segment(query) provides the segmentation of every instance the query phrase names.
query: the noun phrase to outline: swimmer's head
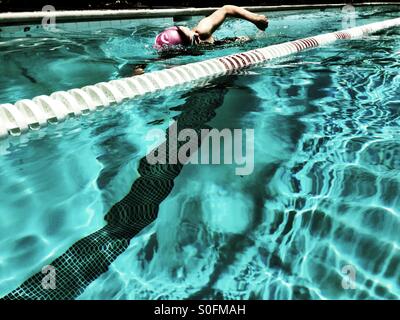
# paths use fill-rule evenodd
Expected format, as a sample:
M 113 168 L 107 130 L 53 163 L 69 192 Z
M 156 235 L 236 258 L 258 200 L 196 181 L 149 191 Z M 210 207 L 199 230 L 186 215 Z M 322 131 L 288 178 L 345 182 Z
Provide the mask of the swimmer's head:
M 166 29 L 159 34 L 158 34 L 156 38 L 154 47 L 159 50 L 166 48 L 169 48 L 179 46 L 187 46 L 197 44 L 199 43 L 199 35 L 195 32 L 186 27 L 180 26 L 175 26 Z

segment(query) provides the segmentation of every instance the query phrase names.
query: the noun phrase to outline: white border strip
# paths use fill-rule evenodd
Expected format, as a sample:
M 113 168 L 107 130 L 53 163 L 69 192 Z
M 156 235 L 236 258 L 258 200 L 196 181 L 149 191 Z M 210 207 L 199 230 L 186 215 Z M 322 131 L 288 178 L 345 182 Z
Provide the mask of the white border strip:
M 188 64 L 163 70 L 107 82 L 103 82 L 90 86 L 54 93 L 49 96 L 42 95 L 31 100 L 26 99 L 16 102 L 15 106 L 11 104 L 0 104 L 0 138 L 10 135 L 19 135 L 29 129 L 36 130 L 47 125 L 47 123 L 58 123 L 72 116 L 77 116 L 105 108 L 128 99 L 135 98 L 166 89 L 183 85 L 201 86 L 209 80 L 222 75 L 230 74 L 239 70 L 259 65 L 270 60 L 342 40 L 359 38 L 365 35 L 396 26 L 400 26 L 400 18 L 396 18 L 339 31 L 310 37 L 231 55 Z
M 116 10 L 76 10 L 64 11 L 44 12 L 40 11 L 34 12 L 16 12 L 0 13 L 0 25 L 15 23 L 40 22 L 44 18 L 49 18 L 54 17 L 59 21 L 75 21 L 102 20 L 127 19 L 146 18 L 162 18 L 167 17 L 190 16 L 208 15 L 218 9 L 217 7 L 210 7 L 206 8 L 162 9 L 138 9 Z M 249 6 L 245 8 L 254 12 L 282 11 L 293 10 L 322 9 L 343 7 L 347 4 L 346 3 L 328 4 L 291 5 L 269 6 Z M 367 2 L 352 4 L 355 6 L 371 6 L 394 5 L 399 5 L 398 2 Z

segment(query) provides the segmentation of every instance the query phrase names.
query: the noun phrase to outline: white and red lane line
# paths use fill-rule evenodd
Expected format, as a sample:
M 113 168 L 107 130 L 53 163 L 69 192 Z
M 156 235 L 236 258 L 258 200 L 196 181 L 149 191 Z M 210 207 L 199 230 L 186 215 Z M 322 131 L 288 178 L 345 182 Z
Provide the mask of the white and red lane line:
M 259 62 L 263 62 L 267 60 L 262 52 L 257 49 L 253 50 L 254 54 L 258 57 L 259 57 Z
M 302 41 L 306 43 L 308 48 L 318 47 L 319 45 L 317 41 L 316 42 L 315 38 L 311 37 L 310 38 L 306 38 L 300 41 Z
M 224 58 L 219 58 L 219 62 L 220 60 L 224 65 L 225 66 L 227 71 L 229 71 L 237 68 L 236 67 L 236 66 L 234 62 L 232 61 L 227 57 L 222 57 Z
M 239 54 L 235 54 L 237 55 L 232 56 L 232 58 L 237 59 L 241 64 L 242 68 L 247 68 L 248 66 L 248 64 L 247 64 L 245 59 Z
M 231 57 L 234 61 L 235 59 L 236 64 L 239 64 L 240 68 L 247 68 L 247 66 L 246 62 L 240 55 L 236 54 Z
M 256 55 L 251 51 L 247 52 L 245 54 L 250 57 L 251 61 L 252 59 L 252 64 L 255 63 L 253 64 L 257 63 L 258 59 Z
M 293 41 L 292 43 L 296 48 L 297 52 L 298 52 L 302 51 L 306 48 L 302 46 L 300 42 L 299 44 L 299 41 Z
M 227 62 L 225 58 L 219 58 L 219 61 L 223 64 L 226 69 L 226 70 L 230 70 L 231 69 L 229 65 L 230 63 L 228 60 Z
M 350 33 L 346 32 L 336 32 L 334 33 L 337 38 L 340 39 L 351 39 L 352 37 Z
M 244 53 L 240 53 L 239 55 L 244 58 L 246 62 L 246 66 L 251 65 L 252 61 L 248 54 Z
M 233 63 L 235 66 L 234 70 L 235 69 L 239 69 L 243 68 L 243 65 L 241 63 L 241 61 L 240 61 L 233 55 L 226 58 L 228 59 L 233 62 Z

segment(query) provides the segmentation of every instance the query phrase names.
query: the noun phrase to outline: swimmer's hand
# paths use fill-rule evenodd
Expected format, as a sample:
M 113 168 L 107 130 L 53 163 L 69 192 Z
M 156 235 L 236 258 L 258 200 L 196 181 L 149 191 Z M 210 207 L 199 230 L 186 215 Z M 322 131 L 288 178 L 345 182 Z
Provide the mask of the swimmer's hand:
M 141 75 L 145 73 L 144 68 L 140 67 L 136 67 L 133 69 L 133 73 L 132 75 L 134 76 Z
M 236 40 L 236 42 L 247 42 L 251 40 L 251 38 L 247 36 L 238 36 Z
M 263 15 L 257 15 L 257 17 L 254 22 L 254 23 L 257 27 L 259 29 L 262 31 L 265 31 L 268 26 L 269 22 L 267 17 Z

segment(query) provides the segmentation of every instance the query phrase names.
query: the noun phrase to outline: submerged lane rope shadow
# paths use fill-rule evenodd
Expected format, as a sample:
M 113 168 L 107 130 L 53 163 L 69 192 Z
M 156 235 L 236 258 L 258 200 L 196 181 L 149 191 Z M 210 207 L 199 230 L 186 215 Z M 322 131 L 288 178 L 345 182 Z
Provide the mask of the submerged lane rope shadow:
M 39 271 L 28 279 L 20 286 L 2 298 L 6 300 L 24 299 L 41 300 L 56 300 L 73 299 L 79 296 L 91 282 L 107 271 L 110 264 L 123 252 L 128 248 L 131 239 L 156 219 L 160 203 L 168 196 L 174 185 L 174 180 L 180 172 L 183 166 L 182 164 L 171 165 L 167 164 L 150 165 L 145 157 L 139 161 L 138 173 L 141 175 L 134 182 L 128 194 L 111 208 L 105 217 L 107 225 L 96 232 L 76 242 L 63 254 L 50 264 L 56 271 L 56 289 L 44 289 L 42 285 L 43 279 L 46 275 Z M 188 94 L 185 104 L 172 109 L 183 112 L 175 118 L 178 131 L 188 128 L 196 130 L 199 134 L 201 129 L 211 128 L 207 124 L 216 114 L 214 110 L 222 105 L 227 92 L 226 83 L 220 85 L 221 78 L 213 87 L 198 89 Z M 168 134 L 165 148 L 168 150 Z M 186 142 L 178 142 L 178 148 Z

